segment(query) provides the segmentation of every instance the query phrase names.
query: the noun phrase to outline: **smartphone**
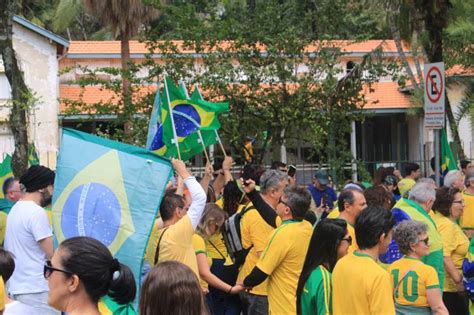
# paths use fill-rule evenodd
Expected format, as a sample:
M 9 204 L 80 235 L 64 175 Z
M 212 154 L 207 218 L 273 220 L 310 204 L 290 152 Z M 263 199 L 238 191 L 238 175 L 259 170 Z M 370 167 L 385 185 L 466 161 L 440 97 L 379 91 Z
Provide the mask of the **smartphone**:
M 327 194 L 323 194 L 322 198 L 321 196 L 321 201 L 320 206 L 327 207 L 328 194 L 327 196 Z
M 295 166 L 291 165 L 289 165 L 288 168 L 288 176 L 293 177 L 294 177 L 296 173 L 296 169 L 297 170 Z

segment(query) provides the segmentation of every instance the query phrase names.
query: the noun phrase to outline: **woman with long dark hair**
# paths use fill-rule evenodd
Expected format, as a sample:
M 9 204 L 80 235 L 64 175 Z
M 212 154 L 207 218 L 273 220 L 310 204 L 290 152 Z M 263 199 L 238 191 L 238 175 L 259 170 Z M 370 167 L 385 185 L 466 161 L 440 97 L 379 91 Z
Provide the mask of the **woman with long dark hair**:
M 314 229 L 298 284 L 296 295 L 297 295 L 297 310 L 298 314 L 325 314 L 332 313 L 331 298 L 331 273 L 335 266 L 337 261 L 348 253 L 348 248 L 352 244 L 352 240 L 347 230 L 347 224 L 344 220 L 338 219 L 326 219 L 318 224 Z
M 81 314 L 100 315 L 98 307 L 99 299 L 107 294 L 118 304 L 127 305 L 134 300 L 136 293 L 136 286 L 132 272 L 127 266 L 122 264 L 112 256 L 108 248 L 99 241 L 90 237 L 73 237 L 62 242 L 52 257 L 51 261 L 47 261 L 44 267 L 44 276 L 48 281 L 49 290 L 48 297 L 48 304 L 56 309 L 72 315 Z

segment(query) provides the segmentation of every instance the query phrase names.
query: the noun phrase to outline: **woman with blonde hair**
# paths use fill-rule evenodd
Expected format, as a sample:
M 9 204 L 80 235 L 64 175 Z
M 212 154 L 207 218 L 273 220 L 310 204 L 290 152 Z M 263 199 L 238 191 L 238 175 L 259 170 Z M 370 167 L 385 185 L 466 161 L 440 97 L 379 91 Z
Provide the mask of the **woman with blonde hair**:
M 209 256 L 207 250 L 207 245 L 210 237 L 220 232 L 226 218 L 226 214 L 220 207 L 213 203 L 207 203 L 200 221 L 193 236 L 193 245 L 195 250 L 201 286 L 204 292 L 208 293 L 208 285 L 209 285 L 229 294 L 236 294 L 246 289 L 241 285 L 231 285 L 225 282 L 220 279 L 209 270 L 213 260 Z M 208 295 L 207 302 L 212 310 L 212 301 Z

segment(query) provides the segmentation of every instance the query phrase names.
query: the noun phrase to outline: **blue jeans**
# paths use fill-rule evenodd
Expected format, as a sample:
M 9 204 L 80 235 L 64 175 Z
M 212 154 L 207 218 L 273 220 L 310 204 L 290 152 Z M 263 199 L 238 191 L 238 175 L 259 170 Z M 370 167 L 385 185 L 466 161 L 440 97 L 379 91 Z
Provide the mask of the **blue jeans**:
M 241 292 L 240 297 L 242 302 L 243 312 L 244 315 L 268 315 L 269 312 L 268 307 L 268 300 L 267 296 L 256 295 L 245 292 Z

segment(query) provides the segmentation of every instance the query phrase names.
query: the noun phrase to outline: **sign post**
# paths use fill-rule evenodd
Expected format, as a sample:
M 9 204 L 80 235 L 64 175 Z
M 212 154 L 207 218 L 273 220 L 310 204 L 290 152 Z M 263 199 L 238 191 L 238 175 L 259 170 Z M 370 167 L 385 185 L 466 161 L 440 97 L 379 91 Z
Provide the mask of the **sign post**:
M 435 176 L 437 185 L 440 185 L 440 129 L 445 128 L 445 70 L 443 61 L 438 63 L 424 64 L 424 100 L 425 122 L 425 128 L 430 129 L 434 131 L 434 141 L 435 163 Z

